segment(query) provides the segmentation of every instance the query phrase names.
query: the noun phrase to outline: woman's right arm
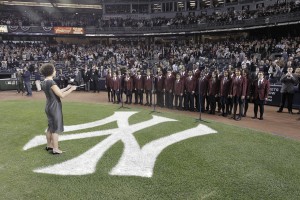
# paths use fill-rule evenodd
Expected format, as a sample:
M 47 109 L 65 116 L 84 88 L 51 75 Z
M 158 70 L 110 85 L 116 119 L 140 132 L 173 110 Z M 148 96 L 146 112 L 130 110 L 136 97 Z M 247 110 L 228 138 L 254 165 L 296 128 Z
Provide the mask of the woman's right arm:
M 60 91 L 62 90 L 56 85 L 53 85 L 51 88 L 56 95 L 61 98 L 63 98 L 69 95 L 72 91 L 76 90 L 77 87 L 75 86 L 71 86 L 68 90 L 64 91 Z

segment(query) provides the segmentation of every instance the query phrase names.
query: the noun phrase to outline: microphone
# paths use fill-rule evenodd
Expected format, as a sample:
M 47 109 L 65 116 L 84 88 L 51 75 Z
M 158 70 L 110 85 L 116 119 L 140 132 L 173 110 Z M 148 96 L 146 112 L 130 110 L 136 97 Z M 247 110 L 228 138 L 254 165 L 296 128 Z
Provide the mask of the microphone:
M 87 84 L 83 84 L 75 87 L 77 87 L 77 88 L 85 86 Z

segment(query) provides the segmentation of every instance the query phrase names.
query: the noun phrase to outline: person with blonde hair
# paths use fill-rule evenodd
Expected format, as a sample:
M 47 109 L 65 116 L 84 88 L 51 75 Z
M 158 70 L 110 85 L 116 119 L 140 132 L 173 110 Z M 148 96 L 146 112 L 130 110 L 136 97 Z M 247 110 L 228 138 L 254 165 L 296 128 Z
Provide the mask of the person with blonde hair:
M 56 75 L 56 71 L 53 64 L 47 63 L 42 66 L 40 70 L 41 73 L 45 78 L 41 85 L 41 87 L 44 92 L 46 96 L 46 102 L 45 111 L 47 116 L 48 122 L 48 126 L 46 134 L 47 143 L 46 150 L 48 151 L 52 150 L 52 154 L 59 154 L 63 153 L 58 146 L 58 137 L 64 130 L 63 120 L 62 107 L 61 98 L 63 98 L 70 94 L 73 91 L 78 87 L 69 85 L 61 90 L 53 79 Z

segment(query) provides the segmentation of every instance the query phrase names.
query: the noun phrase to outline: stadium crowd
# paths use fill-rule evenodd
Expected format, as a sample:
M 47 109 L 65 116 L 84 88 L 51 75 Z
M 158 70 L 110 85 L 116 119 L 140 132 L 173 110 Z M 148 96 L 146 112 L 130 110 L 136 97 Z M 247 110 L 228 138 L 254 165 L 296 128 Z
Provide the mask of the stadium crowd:
M 33 11 L 26 11 L 22 13 L 17 11 L 1 11 L 0 16 L 0 25 L 19 26 L 40 26 L 44 27 L 63 26 L 80 26 L 78 27 L 94 26 L 99 28 L 110 27 L 143 27 L 168 26 L 175 26 L 206 23 L 208 24 L 215 23 L 230 23 L 235 21 L 239 21 L 258 18 L 259 17 L 263 17 L 274 16 L 280 14 L 284 14 L 299 11 L 300 9 L 300 4 L 296 4 L 295 2 L 291 2 L 287 3 L 283 3 L 265 7 L 263 6 L 259 7 L 255 10 L 251 10 L 247 7 L 239 10 L 216 11 L 210 15 L 205 12 L 202 12 L 198 15 L 191 14 L 185 15 L 178 13 L 175 18 L 158 17 L 147 19 L 142 18 L 136 19 L 130 17 L 126 18 L 111 18 L 107 19 L 103 18 L 101 14 L 92 12 L 88 13 L 49 13 L 41 10 Z

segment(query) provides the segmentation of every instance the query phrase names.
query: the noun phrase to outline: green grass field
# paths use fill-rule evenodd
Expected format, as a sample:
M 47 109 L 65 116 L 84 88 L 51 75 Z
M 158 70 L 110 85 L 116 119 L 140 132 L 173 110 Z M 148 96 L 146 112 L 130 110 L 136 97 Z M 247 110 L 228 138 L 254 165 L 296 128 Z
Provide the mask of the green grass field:
M 195 137 L 179 142 L 168 147 L 159 154 L 154 167 L 153 176 L 149 178 L 134 176 L 115 176 L 108 174 L 118 162 L 122 154 L 124 146 L 122 142 L 118 142 L 107 151 L 97 165 L 96 172 L 88 175 L 74 176 L 66 176 L 36 173 L 32 171 L 37 168 L 52 165 L 63 162 L 78 156 L 108 137 L 103 136 L 60 142 L 60 148 L 67 151 L 57 157 L 46 152 L 43 145 L 24 151 L 23 146 L 34 137 L 43 133 L 47 125 L 44 110 L 45 101 L 27 101 L 0 101 L 0 110 L 1 114 L 0 123 L 1 145 L 0 162 L 0 199 L 6 200 L 33 199 L 152 199 L 160 200 L 165 199 L 285 199 L 289 200 L 300 199 L 300 142 L 243 128 L 231 126 L 211 121 L 203 123 L 219 133 Z M 128 123 L 133 124 L 151 119 L 153 114 L 174 119 L 179 121 L 163 123 L 138 131 L 134 135 L 140 146 L 165 136 L 197 126 L 199 122 L 194 119 L 176 113 L 150 113 L 150 110 L 128 109 L 121 110 L 118 106 L 110 105 L 73 103 L 64 102 L 63 107 L 65 125 L 71 125 L 92 122 L 110 116 L 116 111 L 139 111 L 130 118 Z M 101 126 L 88 129 L 84 131 L 104 130 L 118 127 L 116 121 Z M 76 131 L 74 133 L 79 133 L 83 131 Z

